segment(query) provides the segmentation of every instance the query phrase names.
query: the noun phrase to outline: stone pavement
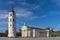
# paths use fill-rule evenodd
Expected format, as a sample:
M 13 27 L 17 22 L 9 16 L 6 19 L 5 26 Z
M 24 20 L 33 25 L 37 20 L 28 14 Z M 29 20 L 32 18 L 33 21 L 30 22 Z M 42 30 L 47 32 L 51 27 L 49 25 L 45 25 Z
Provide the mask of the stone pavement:
M 4 37 L 0 37 L 0 40 L 60 40 L 60 37 L 46 37 L 34 38 L 22 38 L 20 37 L 16 38 L 12 38 Z

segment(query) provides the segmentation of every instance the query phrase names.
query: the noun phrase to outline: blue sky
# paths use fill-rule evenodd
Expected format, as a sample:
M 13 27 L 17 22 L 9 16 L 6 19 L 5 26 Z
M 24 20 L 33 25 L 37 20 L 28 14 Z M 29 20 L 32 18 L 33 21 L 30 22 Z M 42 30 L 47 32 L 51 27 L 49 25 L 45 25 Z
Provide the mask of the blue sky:
M 16 14 L 16 27 L 17 31 L 22 27 L 24 23 L 27 23 L 25 24 L 33 27 L 44 28 L 47 26 L 49 26 L 49 27 L 54 29 L 55 30 L 60 30 L 60 0 L 12 0 L 14 1 L 10 0 L 0 0 L 0 32 L 3 32 L 8 29 L 8 16 L 10 9 L 11 11 L 12 3 Z

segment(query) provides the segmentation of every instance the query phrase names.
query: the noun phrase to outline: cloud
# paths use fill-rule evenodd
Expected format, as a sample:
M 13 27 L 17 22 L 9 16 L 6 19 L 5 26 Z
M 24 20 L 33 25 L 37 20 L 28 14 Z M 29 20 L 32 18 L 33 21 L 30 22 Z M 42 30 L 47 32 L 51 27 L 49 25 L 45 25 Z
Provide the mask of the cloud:
M 17 11 L 16 14 L 17 17 L 25 17 L 26 18 L 32 15 L 32 12 L 28 11 L 24 10 L 26 11 L 23 10 L 19 10 L 21 11 Z
M 7 10 L 0 10 L 0 14 L 4 13 L 5 15 L 7 12 Z
M 38 18 L 43 18 L 47 17 L 47 15 L 43 15 Z
M 0 14 L 0 19 L 5 19 L 9 16 L 6 14 L 4 15 L 3 13 L 1 16 Z
M 12 1 L 8 1 L 7 3 L 10 4 L 14 4 L 16 2 Z
M 20 8 L 22 9 L 18 8 L 17 8 L 15 9 L 16 13 L 16 16 L 19 18 L 23 18 L 25 20 L 34 20 L 40 18 L 41 19 L 47 17 L 47 15 L 36 16 L 33 12 L 34 11 L 30 11 L 27 9 Z
M 16 16 L 27 20 L 27 19 L 32 20 L 38 18 L 38 16 L 35 16 L 32 11 L 30 11 L 26 9 L 20 8 L 22 9 L 18 8 L 14 11 L 16 11 Z
M 55 31 L 60 30 L 60 25 L 56 26 L 53 28 Z
M 19 2 L 25 1 L 27 0 L 14 0 L 17 1 L 21 1 Z
M 8 27 L 6 26 L 8 25 L 7 21 L 3 20 L 1 21 L 0 22 L 0 32 L 5 32 L 3 31 L 7 30 Z
M 54 11 L 56 10 L 52 11 L 49 11 L 49 14 L 54 15 L 60 15 L 60 11 Z
M 38 16 L 34 15 L 34 13 L 33 12 L 28 10 L 28 9 L 19 8 L 15 8 L 16 16 L 16 17 L 21 19 L 22 18 L 26 20 L 33 20 L 38 18 L 42 18 L 46 17 L 46 15 Z M 4 19 L 8 18 L 8 13 L 10 13 L 6 11 L 8 10 L 0 10 L 0 19 Z
M 8 24 L 7 21 L 2 20 L 1 22 L 0 20 L 0 26 L 4 26 Z
M 52 0 L 52 1 L 55 5 L 60 6 L 60 0 Z
M 38 16 L 34 16 L 29 19 L 34 20 L 40 17 L 38 17 Z
M 30 6 L 30 4 L 24 1 L 19 3 L 21 4 L 19 5 L 26 6 Z
M 31 20 L 38 18 L 38 16 L 35 16 L 32 11 L 30 11 L 26 9 L 20 8 L 16 8 L 15 10 L 16 14 L 16 17 L 20 18 L 18 17 L 25 19 L 30 19 L 28 20 L 32 19 Z M 8 17 L 8 13 L 10 13 L 6 11 L 8 10 L 0 10 L 0 19 L 7 19 Z
M 39 9 L 40 7 L 40 5 L 36 5 L 32 8 L 35 10 Z
M 8 13 L 7 10 L 0 10 L 0 33 L 2 31 L 3 33 L 5 29 L 6 31 L 8 23 L 7 22 Z
M 27 0 L 16 0 L 20 2 L 18 2 L 19 6 L 22 6 L 22 8 L 28 8 L 30 10 L 36 10 L 40 9 L 40 4 L 37 3 L 33 4 L 35 3 L 30 4 L 32 3 L 25 1 Z
M 5 10 L 0 10 L 0 19 L 4 19 L 8 17 L 8 13 L 7 15 L 8 12 Z

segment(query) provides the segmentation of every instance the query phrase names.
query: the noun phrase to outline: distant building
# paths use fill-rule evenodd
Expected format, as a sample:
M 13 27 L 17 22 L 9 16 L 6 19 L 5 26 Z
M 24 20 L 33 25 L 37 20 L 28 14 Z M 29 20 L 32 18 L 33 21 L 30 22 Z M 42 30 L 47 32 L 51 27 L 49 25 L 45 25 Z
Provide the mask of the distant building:
M 13 9 L 9 12 L 8 21 L 8 37 L 16 37 L 16 15 Z
M 7 37 L 6 33 L 0 33 L 0 37 Z
M 42 28 L 37 28 L 24 25 L 23 27 L 22 25 L 21 31 L 22 37 L 55 37 L 55 32 L 49 28 L 41 29 Z

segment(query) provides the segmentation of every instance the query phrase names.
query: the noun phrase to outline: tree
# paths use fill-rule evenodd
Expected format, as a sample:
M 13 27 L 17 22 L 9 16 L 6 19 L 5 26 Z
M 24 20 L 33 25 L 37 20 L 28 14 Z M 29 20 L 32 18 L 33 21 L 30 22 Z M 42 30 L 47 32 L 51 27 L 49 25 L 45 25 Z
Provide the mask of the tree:
M 60 31 L 56 31 L 57 36 L 60 36 Z
M 17 37 L 21 36 L 21 29 L 18 33 L 17 31 Z
M 5 30 L 5 34 L 7 38 L 8 35 L 8 30 Z

